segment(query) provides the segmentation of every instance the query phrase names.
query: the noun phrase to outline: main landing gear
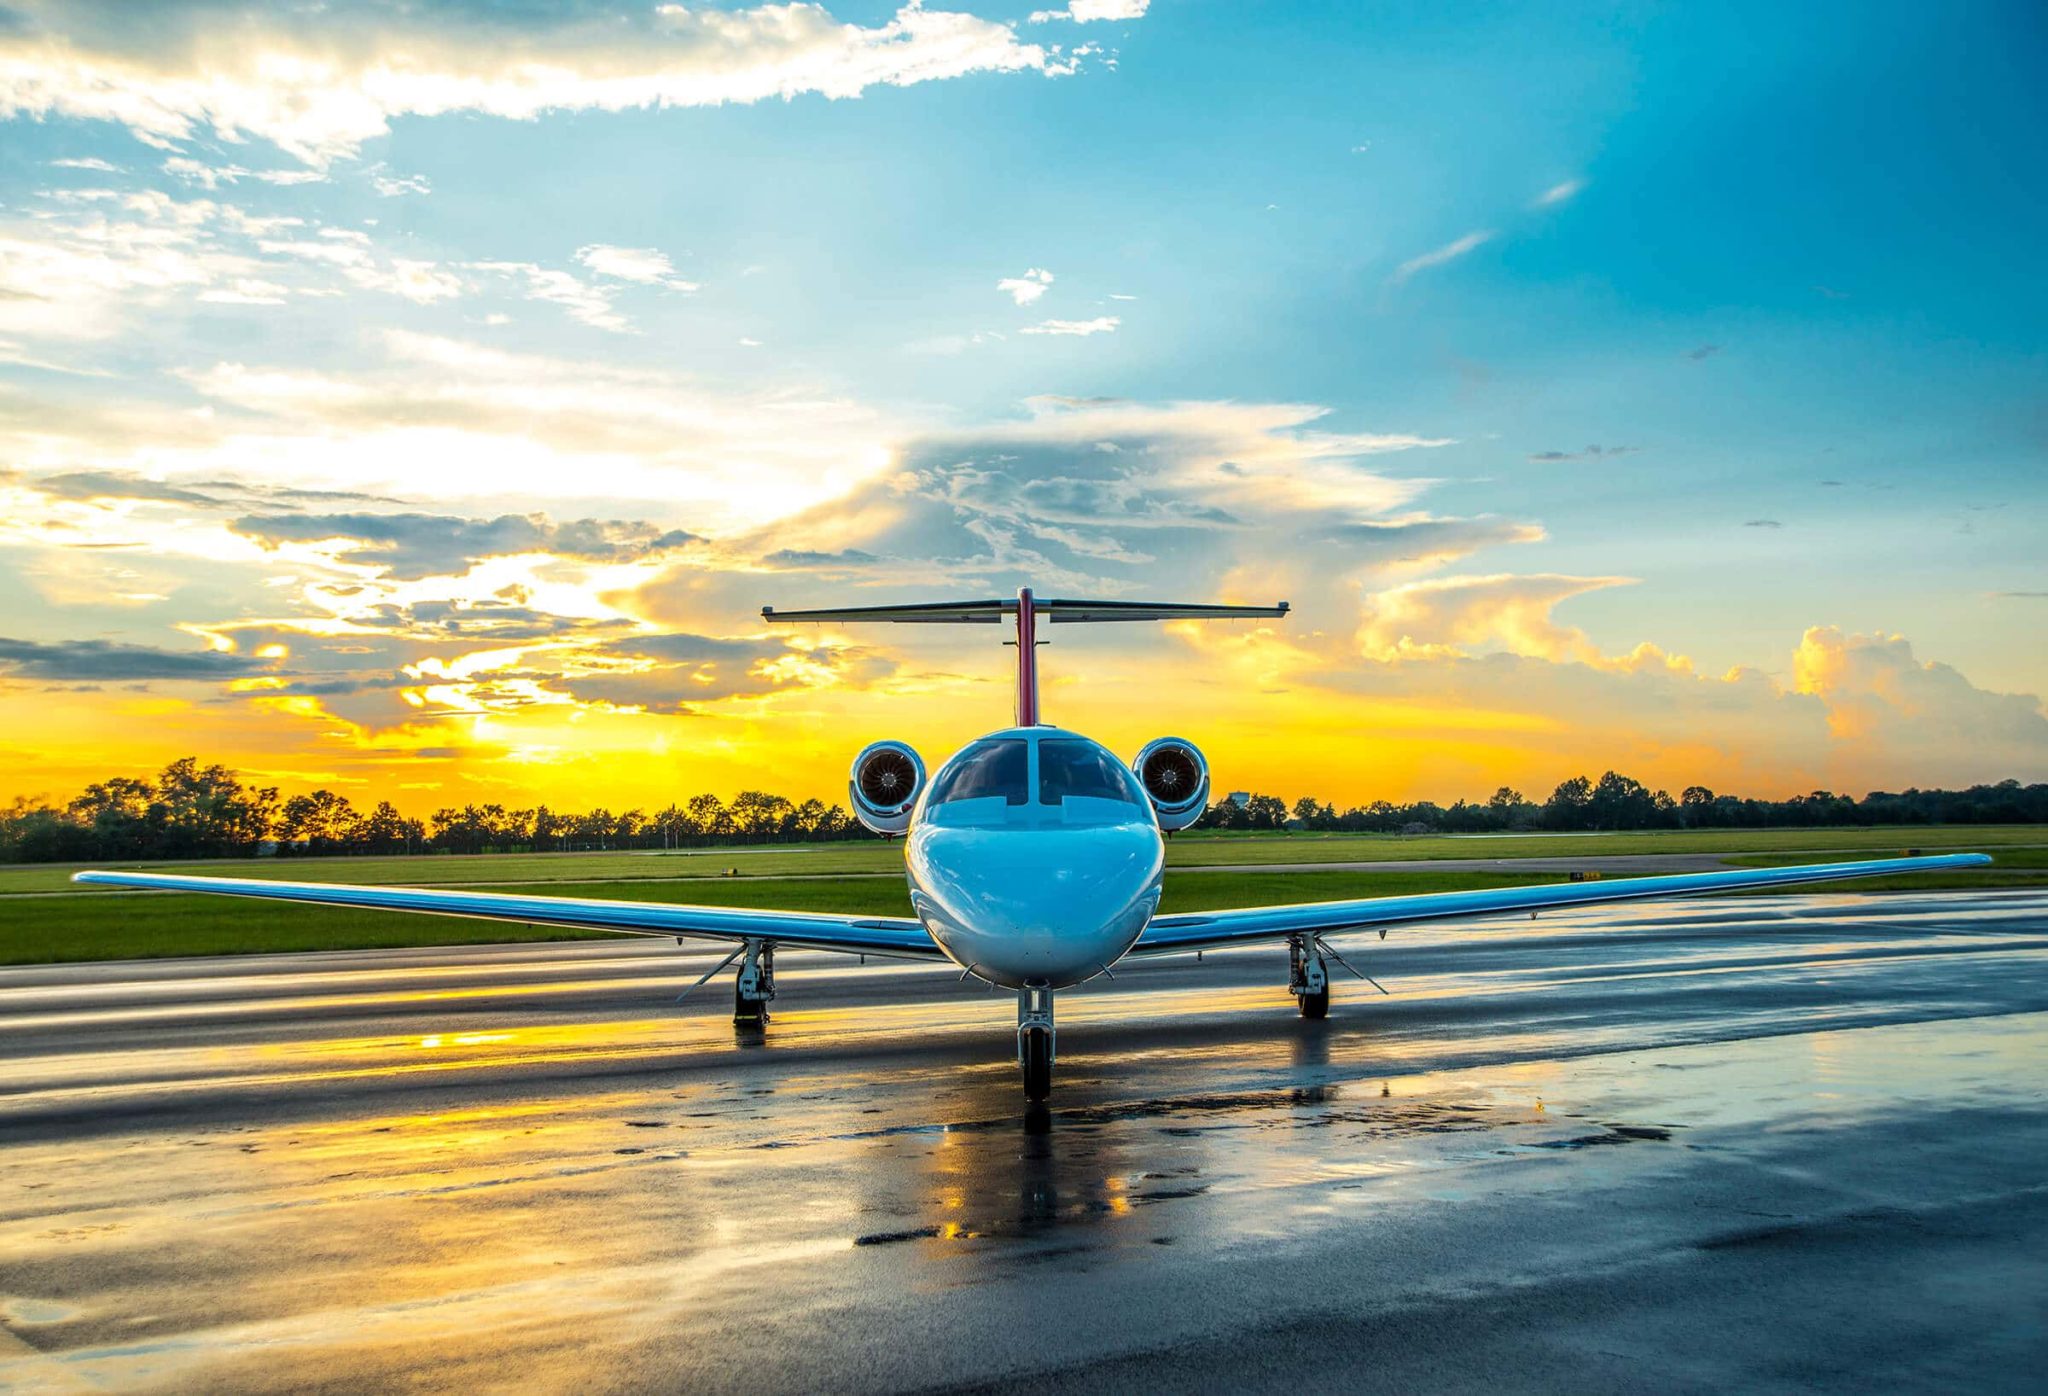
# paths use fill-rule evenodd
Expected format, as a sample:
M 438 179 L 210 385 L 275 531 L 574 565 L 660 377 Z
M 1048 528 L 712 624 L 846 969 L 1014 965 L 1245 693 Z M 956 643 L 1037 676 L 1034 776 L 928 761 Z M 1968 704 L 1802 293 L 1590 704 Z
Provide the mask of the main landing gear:
M 1019 990 L 1018 1007 L 1018 1050 L 1027 1100 L 1035 1104 L 1045 1101 L 1050 1094 L 1055 1053 L 1055 1032 L 1052 989 L 1040 987 L 1027 987 Z
M 774 982 L 774 943 L 749 939 L 745 944 L 743 961 L 735 983 L 735 1004 L 733 1021 L 735 1028 L 762 1028 L 768 1020 L 767 1003 L 776 997 Z
M 1290 992 L 1297 997 L 1300 1015 L 1306 1019 L 1324 1019 L 1328 1016 L 1330 1001 L 1330 986 L 1326 963 L 1320 947 L 1310 936 L 1294 936 L 1289 938 L 1290 974 Z

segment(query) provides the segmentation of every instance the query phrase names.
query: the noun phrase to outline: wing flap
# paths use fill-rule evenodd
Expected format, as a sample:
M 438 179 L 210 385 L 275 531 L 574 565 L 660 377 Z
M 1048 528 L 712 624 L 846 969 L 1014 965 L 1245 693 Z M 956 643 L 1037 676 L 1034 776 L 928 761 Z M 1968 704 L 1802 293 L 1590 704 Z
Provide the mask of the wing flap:
M 1295 935 L 1325 935 L 1417 922 L 1465 918 L 1581 905 L 1701 894 L 1987 865 L 1992 860 L 1984 854 L 1958 854 L 1529 886 L 1329 902 L 1156 917 L 1130 952 L 1137 955 L 1196 950 Z
M 433 914 L 635 935 L 737 941 L 760 938 L 790 946 L 935 959 L 943 957 L 920 923 L 910 918 L 865 917 L 594 899 L 123 872 L 91 871 L 74 874 L 74 883 L 224 895 L 369 910 Z

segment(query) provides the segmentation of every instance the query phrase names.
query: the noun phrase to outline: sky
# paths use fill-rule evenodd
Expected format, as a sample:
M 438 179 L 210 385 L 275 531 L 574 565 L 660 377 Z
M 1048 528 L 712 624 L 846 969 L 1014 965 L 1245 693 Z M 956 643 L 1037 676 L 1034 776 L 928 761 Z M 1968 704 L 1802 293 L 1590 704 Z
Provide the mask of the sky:
M 851 755 L 886 736 L 936 758 L 1009 720 L 1010 657 L 986 628 L 764 627 L 759 609 L 1013 595 L 1292 603 L 1285 623 L 1060 628 L 1043 654 L 1045 716 L 1128 751 L 1169 732 L 1205 749 L 1218 786 L 1351 802 L 1545 792 L 1581 772 L 1761 796 L 2048 779 L 2048 276 L 2046 12 L 2036 4 L 1231 4 L 1216 0 L 1075 0 L 1062 11 L 990 4 L 269 3 L 0 0 L 0 796 L 56 796 L 193 753 L 291 793 L 320 786 L 416 812 L 475 802 L 654 808 L 703 789 L 843 797 Z

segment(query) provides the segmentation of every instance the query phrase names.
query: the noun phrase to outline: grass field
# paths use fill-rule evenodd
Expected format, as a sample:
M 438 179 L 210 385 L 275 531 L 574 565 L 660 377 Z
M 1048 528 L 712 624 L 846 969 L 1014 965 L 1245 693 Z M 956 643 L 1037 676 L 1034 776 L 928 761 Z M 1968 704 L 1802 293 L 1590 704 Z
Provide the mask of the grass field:
M 1560 835 L 1430 836 L 1314 834 L 1181 834 L 1167 841 L 1167 863 L 1173 867 L 1581 856 L 1704 852 L 1757 854 L 1827 852 L 1894 854 L 1906 848 L 1983 850 L 2020 846 L 2048 847 L 2048 825 L 1861 829 L 1722 830 Z M 331 882 L 427 886 L 592 882 L 720 876 L 731 868 L 744 877 L 790 877 L 902 872 L 901 843 L 861 842 L 787 847 L 640 852 L 239 860 L 179 863 L 116 863 L 0 866 L 0 894 L 76 890 L 69 876 L 84 866 Z
M 1991 850 L 1998 861 L 1991 869 L 1857 881 L 1810 890 L 1876 891 L 1951 887 L 2048 886 L 2048 828 L 2010 826 L 1985 829 L 1762 831 L 1472 839 L 1296 835 L 1206 836 L 1172 841 L 1164 910 L 1189 911 L 1530 884 L 1562 880 L 1556 871 L 1451 871 L 1428 868 L 1427 859 L 1723 852 L 1742 865 L 1774 866 L 1814 859 L 1893 856 L 1904 848 Z M 340 882 L 482 887 L 528 886 L 551 895 L 878 915 L 909 915 L 899 845 L 855 844 L 806 849 L 722 850 L 706 854 L 594 854 L 315 860 L 147 865 L 153 869 Z M 562 939 L 564 931 L 452 918 L 283 905 L 203 896 L 119 893 L 73 887 L 68 868 L 12 868 L 0 873 L 1 964 Z M 1318 863 L 1399 860 L 1417 862 L 1413 871 L 1328 871 Z M 1232 864 L 1300 864 L 1284 871 L 1238 871 Z
M 2048 825 L 1653 831 L 1600 834 L 1425 836 L 1284 833 L 1265 835 L 1183 834 L 1168 844 L 1168 864 L 1182 866 L 1280 862 L 1308 863 L 1408 859 L 1559 857 L 1694 853 L 1850 851 L 1892 856 L 1910 847 L 1932 853 L 1947 850 L 1991 851 L 2011 846 L 2048 846 Z

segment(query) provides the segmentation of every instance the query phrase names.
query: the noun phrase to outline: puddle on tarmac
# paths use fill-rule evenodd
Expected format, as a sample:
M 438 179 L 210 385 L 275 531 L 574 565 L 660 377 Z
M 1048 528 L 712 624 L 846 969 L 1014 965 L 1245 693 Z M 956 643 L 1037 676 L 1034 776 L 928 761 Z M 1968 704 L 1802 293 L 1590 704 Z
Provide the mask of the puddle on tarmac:
M 1045 1240 L 1054 1231 L 1073 1239 L 1073 1225 L 1099 1226 L 1193 1199 L 1241 1195 L 1317 1181 L 1351 1187 L 1453 1163 L 1525 1152 L 1669 1141 L 1672 1127 L 1596 1122 L 1528 1102 L 1475 1096 L 1398 1098 L 1363 1083 L 1135 1100 L 941 1124 L 903 1125 L 818 1138 L 815 1147 L 856 1146 L 863 1174 L 879 1183 L 865 1211 L 877 1222 L 849 1239 L 860 1248 L 919 1241 Z M 1275 1132 L 1335 1132 L 1330 1142 L 1276 1164 Z M 1168 1243 L 1171 1238 L 1132 1235 L 1128 1240 Z M 775 1141 L 796 1150 L 797 1140 Z
M 36 1326 L 62 1323 L 78 1317 L 82 1311 L 75 1307 L 51 1301 L 22 1297 L 0 1297 L 0 1324 L 28 1326 Z

